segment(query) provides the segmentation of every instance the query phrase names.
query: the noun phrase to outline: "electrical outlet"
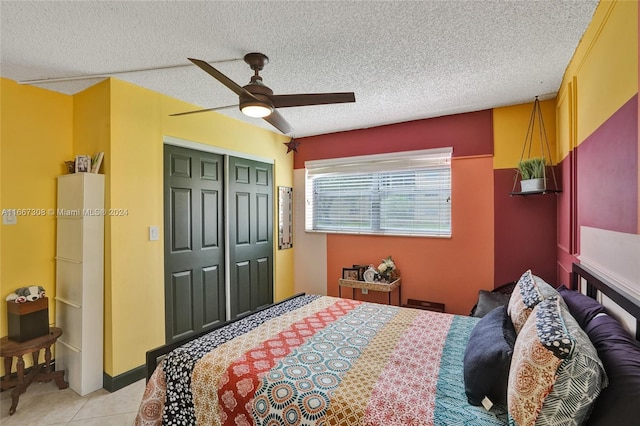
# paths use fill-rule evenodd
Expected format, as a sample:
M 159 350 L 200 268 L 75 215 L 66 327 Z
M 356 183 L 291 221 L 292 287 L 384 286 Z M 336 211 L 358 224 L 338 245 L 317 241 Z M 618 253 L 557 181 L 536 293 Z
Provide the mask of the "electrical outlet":
M 155 241 L 159 240 L 159 228 L 156 226 L 150 226 L 149 229 L 149 241 Z
M 16 225 L 17 223 L 17 216 L 14 214 L 3 214 L 2 219 L 2 224 L 5 225 Z
M 362 289 L 362 293 L 363 295 L 368 294 L 368 289 Z

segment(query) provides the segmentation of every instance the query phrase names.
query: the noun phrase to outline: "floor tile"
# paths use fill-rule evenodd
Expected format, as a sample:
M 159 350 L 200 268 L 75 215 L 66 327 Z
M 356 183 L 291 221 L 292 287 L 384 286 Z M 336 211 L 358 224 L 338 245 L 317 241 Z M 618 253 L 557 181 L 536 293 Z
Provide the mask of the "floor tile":
M 145 381 L 141 380 L 113 393 L 101 389 L 82 397 L 69 388 L 60 391 L 54 382 L 46 383 L 32 383 L 20 397 L 16 411 L 13 416 L 9 416 L 9 409 L 11 405 L 11 389 L 0 393 L 0 425 L 6 426 L 76 425 L 123 426 L 129 426 L 133 424 L 145 387 Z
M 114 393 L 110 393 L 104 390 L 97 391 L 89 395 L 90 397 L 87 402 L 74 417 L 73 420 L 84 419 L 88 419 L 96 417 L 113 415 L 115 413 L 124 413 L 137 412 L 145 386 L 144 379 L 133 384 Z
M 20 396 L 18 405 L 15 413 L 9 417 L 9 409 L 11 405 L 10 390 L 3 392 L 3 396 L 0 406 L 0 421 L 3 426 L 22 425 L 40 425 L 65 424 L 73 419 L 82 406 L 87 402 L 89 398 L 82 398 L 70 389 L 59 390 L 54 383 L 32 383 L 25 393 Z M 4 394 L 8 394 L 8 399 Z
M 122 414 L 99 417 L 88 419 L 73 420 L 66 425 L 73 426 L 80 426 L 78 425 L 87 426 L 128 426 L 133 425 L 137 413 L 133 412 L 131 413 L 126 413 Z

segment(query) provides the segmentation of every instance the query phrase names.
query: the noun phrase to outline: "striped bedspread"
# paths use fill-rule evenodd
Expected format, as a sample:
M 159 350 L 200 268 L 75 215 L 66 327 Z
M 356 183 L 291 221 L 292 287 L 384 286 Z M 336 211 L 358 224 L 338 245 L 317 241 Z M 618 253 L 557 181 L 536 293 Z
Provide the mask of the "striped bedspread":
M 464 388 L 462 362 L 468 337 L 478 319 L 323 296 L 301 296 L 244 319 L 187 344 L 169 354 L 148 385 L 136 421 L 138 425 L 158 424 L 173 425 L 381 425 L 506 425 L 506 410 L 496 406 L 490 412 L 467 404 Z

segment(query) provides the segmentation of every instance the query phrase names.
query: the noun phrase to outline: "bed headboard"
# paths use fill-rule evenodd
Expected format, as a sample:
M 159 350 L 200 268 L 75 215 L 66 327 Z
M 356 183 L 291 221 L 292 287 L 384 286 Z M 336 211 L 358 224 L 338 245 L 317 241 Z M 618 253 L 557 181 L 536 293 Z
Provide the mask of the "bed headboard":
M 587 265 L 574 263 L 572 267 L 571 278 L 571 288 L 575 290 L 582 290 L 582 284 L 586 284 L 586 295 L 594 299 L 598 299 L 598 292 L 602 293 L 635 318 L 635 334 L 636 340 L 640 340 L 640 300 L 632 296 L 627 292 L 621 289 L 600 273 Z

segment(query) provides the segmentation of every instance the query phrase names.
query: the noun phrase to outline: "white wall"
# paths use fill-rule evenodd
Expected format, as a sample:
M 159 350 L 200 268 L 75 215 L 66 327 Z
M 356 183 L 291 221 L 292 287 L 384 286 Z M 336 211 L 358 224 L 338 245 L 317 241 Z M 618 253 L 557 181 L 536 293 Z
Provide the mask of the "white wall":
M 327 253 L 326 234 L 316 233 L 305 233 L 304 213 L 305 205 L 305 169 L 294 169 L 294 176 L 293 205 L 294 224 L 293 245 L 295 249 L 294 274 L 294 293 L 304 292 L 308 294 L 314 294 L 327 295 Z
M 640 300 L 640 235 L 623 233 L 582 226 L 580 236 L 580 261 L 596 270 L 633 297 Z M 622 323 L 626 325 L 630 332 L 635 333 L 635 319 L 625 311 L 618 307 L 609 299 L 601 295 L 601 303 L 611 311 Z

